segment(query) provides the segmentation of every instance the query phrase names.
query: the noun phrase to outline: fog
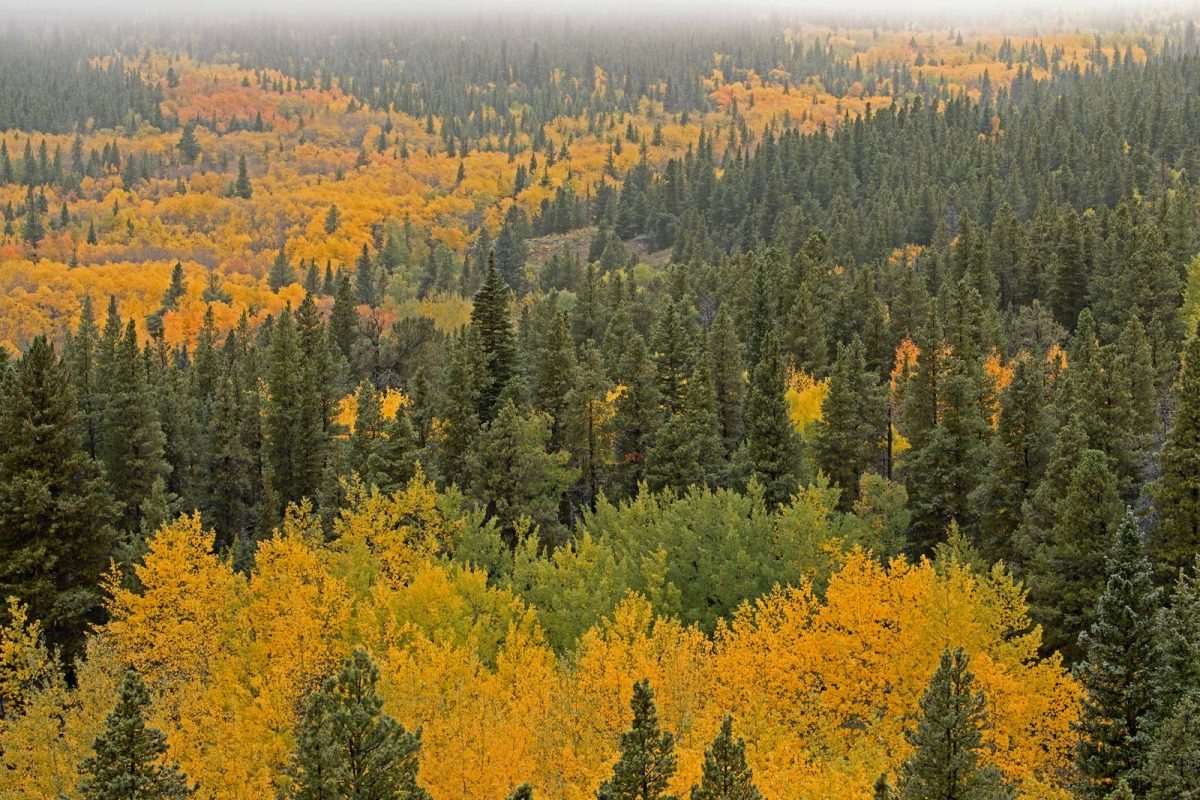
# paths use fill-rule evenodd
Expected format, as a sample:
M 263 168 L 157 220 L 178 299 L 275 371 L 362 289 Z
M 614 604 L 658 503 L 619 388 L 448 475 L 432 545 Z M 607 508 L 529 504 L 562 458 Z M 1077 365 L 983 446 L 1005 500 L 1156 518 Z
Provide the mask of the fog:
M 76 22 L 93 19 L 118 21 L 205 20 L 237 21 L 251 19 L 340 20 L 456 17 L 531 16 L 597 21 L 663 17 L 678 19 L 750 18 L 757 16 L 805 17 L 846 17 L 859 14 L 896 21 L 930 21 L 939 19 L 947 22 L 1026 21 L 1118 16 L 1139 17 L 1173 11 L 1195 12 L 1200 9 L 1200 0 L 1150 3 L 1073 0 L 918 0 L 898 3 L 885 0 L 799 0 L 790 3 L 777 0 L 661 0 L 598 0 L 594 2 L 554 2 L 550 0 L 434 0 L 243 0 L 125 0 L 93 2 L 86 0 L 0 0 L 0 21 Z

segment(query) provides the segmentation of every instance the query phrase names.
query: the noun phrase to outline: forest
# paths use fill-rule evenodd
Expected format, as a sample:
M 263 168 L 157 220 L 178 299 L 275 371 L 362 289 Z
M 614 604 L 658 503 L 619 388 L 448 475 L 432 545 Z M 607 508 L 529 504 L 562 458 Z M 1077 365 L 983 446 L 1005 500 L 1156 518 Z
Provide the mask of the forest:
M 1158 11 L 921 21 L 864 13 L 572 19 L 560 13 L 167 21 L 0 20 L 0 800 L 1195 800 L 1200 797 L 1200 193 L 1200 12 Z

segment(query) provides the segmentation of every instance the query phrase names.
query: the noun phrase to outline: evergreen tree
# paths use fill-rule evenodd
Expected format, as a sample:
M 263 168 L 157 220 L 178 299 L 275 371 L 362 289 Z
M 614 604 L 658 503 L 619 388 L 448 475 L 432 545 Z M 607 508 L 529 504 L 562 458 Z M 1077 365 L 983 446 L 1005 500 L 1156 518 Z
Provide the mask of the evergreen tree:
M 377 439 L 368 457 L 364 474 L 367 481 L 379 487 L 382 492 L 388 493 L 398 491 L 408 484 L 418 468 L 416 437 L 406 407 L 397 408 L 395 417 L 384 426 L 381 438 Z
M 921 716 L 916 728 L 908 731 L 906 737 L 915 750 L 901 770 L 899 797 L 903 800 L 1002 800 L 1016 797 L 1016 793 L 1005 782 L 999 769 L 984 762 L 983 732 L 989 725 L 986 698 L 981 690 L 977 690 L 967 654 L 960 648 L 942 653 L 940 662 L 920 702 Z
M 705 752 L 701 782 L 691 790 L 691 800 L 760 800 L 761 796 L 753 783 L 752 773 L 745 760 L 745 741 L 739 737 L 735 740 L 732 733 L 732 718 L 726 715 L 720 731 L 710 747 Z
M 1118 528 L 1107 563 L 1107 582 L 1098 603 L 1093 625 L 1079 637 L 1085 656 L 1076 673 L 1086 692 L 1078 727 L 1080 738 L 1076 751 L 1076 764 L 1081 777 L 1078 790 L 1083 798 L 1104 798 L 1122 778 L 1129 781 L 1136 795 L 1142 791 L 1141 771 L 1145 762 L 1147 732 L 1143 728 L 1143 721 L 1152 710 L 1153 621 L 1160 593 L 1152 581 L 1152 569 L 1132 512 L 1128 511 Z
M 86 759 L 81 768 L 82 776 L 78 791 L 85 800 L 183 800 L 195 794 L 177 765 L 165 762 L 164 757 L 167 752 L 166 736 L 160 731 L 146 726 L 144 717 L 150 706 L 150 696 L 139 674 L 129 669 L 123 678 L 115 707 L 106 719 L 104 731 L 94 742 L 94 755 Z
M 885 400 L 876 372 L 867 369 L 862 343 L 856 336 L 850 345 L 840 347 L 834 368 L 830 375 L 828 393 L 822 405 L 822 418 L 817 429 L 814 451 L 816 463 L 834 485 L 842 489 L 838 505 L 848 510 L 854 502 L 862 473 L 879 464 L 883 454 L 887 422 L 885 410 Z
M 725 456 L 711 377 L 707 363 L 700 361 L 687 384 L 683 407 L 669 418 L 658 431 L 655 442 L 646 455 L 646 480 L 651 489 L 671 488 L 681 492 L 691 486 L 708 486 L 714 489 L 724 484 L 725 476 Z
M 425 800 L 430 796 L 416 782 L 420 744 L 419 733 L 411 734 L 383 711 L 383 702 L 377 693 L 378 670 L 363 650 L 357 649 L 344 660 L 338 675 L 329 678 L 311 698 L 305 711 L 290 769 L 292 784 L 287 796 L 294 800 Z
M 77 655 L 86 623 L 98 620 L 101 604 L 99 583 L 115 539 L 110 524 L 116 515 L 97 464 L 83 452 L 78 437 L 78 413 L 65 369 L 45 337 L 36 337 L 19 360 L 4 371 L 0 407 L 0 595 L 17 597 L 44 626 L 48 643 L 60 648 L 67 659 Z
M 296 274 L 286 255 L 285 247 L 281 246 L 278 251 L 276 256 L 272 263 L 268 276 L 268 283 L 271 289 L 277 292 L 281 289 L 296 282 Z
M 360 338 L 357 313 L 350 279 L 343 274 L 338 282 L 334 302 L 330 313 L 329 328 L 329 335 L 340 355 L 347 364 L 353 364 L 355 344 Z
M 800 442 L 790 420 L 785 398 L 786 378 L 776 336 L 772 331 L 764 338 L 761 356 L 754 369 L 749 388 L 745 414 L 746 437 L 737 455 L 739 470 L 745 481 L 757 480 L 762 487 L 768 504 L 773 507 L 786 503 L 800 483 Z
M 253 192 L 252 185 L 249 178 L 246 159 L 244 154 L 239 156 L 238 169 L 237 177 L 232 192 L 233 196 L 246 200 L 251 199 Z
M 633 721 L 630 730 L 621 734 L 620 756 L 613 768 L 612 777 L 602 783 L 597 796 L 599 800 L 674 800 L 666 791 L 676 769 L 676 756 L 674 750 L 674 735 L 660 730 L 652 691 L 648 681 L 642 680 L 634 684 L 632 701 Z
M 222 549 L 231 545 L 246 527 L 247 504 L 250 493 L 250 456 L 243 441 L 243 423 L 239 401 L 239 391 L 232 378 L 227 376 L 220 383 L 214 403 L 212 417 L 208 430 L 209 442 L 204 476 L 205 500 L 202 506 L 205 520 L 215 528 L 218 549 Z
M 272 482 L 280 511 L 288 504 L 306 497 L 315 498 L 322 479 L 324 438 L 322 421 L 316 416 L 320 409 L 312 400 L 313 393 L 319 389 L 310 385 L 306 369 L 297 369 L 305 360 L 294 316 L 289 309 L 285 309 L 271 330 L 269 361 L 266 374 L 269 401 L 266 411 L 266 450 L 270 465 Z
M 493 419 L 478 438 L 471 458 L 472 492 L 485 506 L 489 515 L 497 520 L 500 527 L 511 539 L 521 517 L 527 517 L 539 526 L 545 541 L 553 541 L 557 532 L 559 503 L 563 493 L 576 477 L 566 465 L 567 454 L 563 452 L 548 452 L 549 420 L 537 411 L 524 416 L 511 399 L 506 398 Z
M 618 386 L 611 424 L 614 435 L 615 487 L 619 493 L 628 496 L 634 494 L 644 476 L 647 456 L 660 425 L 662 414 L 655 376 L 655 368 L 647 353 L 645 342 L 639 334 L 633 333 L 615 375 Z
M 149 495 L 156 480 L 166 477 L 171 468 L 164 458 L 166 441 L 147 381 L 147 365 L 138 346 L 137 332 L 134 322 L 130 320 L 106 370 L 107 385 L 102 462 L 115 499 L 121 504 L 121 511 L 117 521 L 120 528 L 128 533 L 140 530 L 140 506 Z
M 175 146 L 179 150 L 185 164 L 190 165 L 194 164 L 200 154 L 200 147 L 195 134 L 196 124 L 194 121 L 184 126 L 179 141 Z
M 1192 691 L 1184 695 L 1170 715 L 1154 733 L 1147 756 L 1145 774 L 1148 790 L 1145 796 L 1148 800 L 1200 800 L 1200 691 L 1194 687 Z
M 365 305 L 374 309 L 378 304 L 378 295 L 374 267 L 367 244 L 364 243 L 356 264 L 355 281 L 354 280 L 357 305 Z
M 471 315 L 471 327 L 475 329 L 486 361 L 486 379 L 481 385 L 478 414 L 481 421 L 489 421 L 494 414 L 500 395 L 516 372 L 516 352 L 509 305 L 510 293 L 495 265 L 495 260 L 490 258 L 483 284 L 474 299 Z
M 607 426 L 609 385 L 604 370 L 601 354 L 595 344 L 589 341 L 585 346 L 579 365 L 572 371 L 573 385 L 564 399 L 568 423 L 566 430 L 572 465 L 578 472 L 582 485 L 584 503 L 590 508 L 604 485 L 611 459 L 611 437 Z M 566 343 L 567 329 L 563 318 L 561 333 Z
M 722 305 L 715 318 L 707 341 L 707 354 L 712 375 L 725 448 L 728 453 L 733 453 L 742 434 L 743 405 L 745 390 L 744 370 L 740 344 L 726 305 Z
M 1200 335 L 1194 335 L 1187 347 L 1175 394 L 1176 410 L 1159 458 L 1159 477 L 1153 494 L 1160 511 L 1160 520 L 1154 556 L 1161 566 L 1172 571 L 1182 568 L 1200 548 Z

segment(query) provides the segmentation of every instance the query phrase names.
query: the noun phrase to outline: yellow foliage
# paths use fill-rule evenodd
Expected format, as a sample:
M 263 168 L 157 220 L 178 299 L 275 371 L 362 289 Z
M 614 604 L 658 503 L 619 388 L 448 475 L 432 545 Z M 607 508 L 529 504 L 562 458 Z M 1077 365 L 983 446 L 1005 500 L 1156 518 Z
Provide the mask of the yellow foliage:
M 829 391 L 829 379 L 816 380 L 805 371 L 796 369 L 789 376 L 786 397 L 790 418 L 795 429 L 803 434 L 809 425 L 822 419 L 822 405 Z

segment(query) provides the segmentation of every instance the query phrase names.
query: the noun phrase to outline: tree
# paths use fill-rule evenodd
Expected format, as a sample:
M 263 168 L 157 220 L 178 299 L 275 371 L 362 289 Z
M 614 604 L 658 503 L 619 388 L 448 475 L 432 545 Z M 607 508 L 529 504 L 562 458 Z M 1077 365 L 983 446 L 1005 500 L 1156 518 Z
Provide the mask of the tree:
M 233 196 L 246 200 L 251 199 L 253 192 L 252 186 L 248 174 L 246 158 L 244 154 L 239 155 L 238 168 L 238 173 L 232 192 Z
M 631 704 L 633 720 L 630 730 L 621 734 L 620 756 L 613 768 L 612 777 L 602 783 L 597 796 L 599 800 L 674 800 L 666 791 L 676 769 L 676 756 L 674 750 L 674 736 L 669 732 L 660 730 L 652 691 L 648 681 L 644 679 L 634 684 Z
M 1187 346 L 1175 393 L 1176 410 L 1159 458 L 1160 472 L 1154 495 L 1161 514 L 1155 552 L 1156 561 L 1164 568 L 1173 571 L 1183 567 L 1200 548 L 1200 335 L 1194 335 Z
M 723 484 L 726 476 L 725 454 L 711 376 L 706 361 L 700 361 L 686 386 L 682 407 L 659 429 L 654 443 L 646 455 L 646 479 L 652 490 L 669 487 L 681 492 L 692 485 L 716 488 Z
M 509 306 L 510 292 L 497 270 L 494 258 L 489 258 L 488 267 L 482 286 L 475 296 L 471 313 L 471 325 L 477 332 L 482 351 L 486 359 L 486 379 L 481 387 L 478 412 L 480 420 L 485 422 L 492 419 L 501 393 L 515 374 L 516 368 L 516 353 Z
M 59 648 L 68 659 L 77 654 L 86 623 L 98 620 L 101 600 L 98 585 L 115 539 L 110 523 L 116 515 L 99 467 L 80 447 L 78 414 L 66 372 L 47 339 L 37 336 L 23 356 L 9 368 L 2 385 L 0 408 L 0 595 L 17 597 L 44 626 L 48 643 Z
M 200 147 L 195 134 L 196 124 L 194 121 L 185 125 L 181 134 L 180 139 L 176 146 L 183 158 L 185 164 L 189 165 L 194 164 L 200 153 Z
M 101 458 L 114 498 L 122 504 L 117 524 L 124 532 L 135 532 L 140 529 L 140 506 L 150 494 L 156 480 L 167 476 L 171 468 L 165 459 L 165 438 L 147 379 L 147 364 L 138 345 L 137 329 L 131 318 L 110 359 L 102 365 L 107 387 L 104 421 L 104 435 Z
M 875 371 L 867 369 L 862 344 L 857 335 L 849 346 L 841 346 L 829 382 L 829 391 L 822 406 L 822 417 L 818 426 L 814 450 L 816 463 L 834 485 L 842 489 L 838 504 L 848 510 L 853 503 L 863 473 L 880 462 L 884 448 L 886 428 L 885 398 Z
M 81 768 L 83 776 L 79 788 L 84 800 L 183 800 L 195 794 L 177 765 L 164 761 L 167 750 L 166 737 L 161 731 L 146 726 L 144 716 L 150 705 L 150 696 L 139 674 L 129 669 L 123 678 L 115 707 L 106 719 L 104 731 L 94 742 L 94 755 L 86 759 Z
M 340 220 L 341 214 L 336 204 L 331 204 L 325 217 L 324 224 L 324 230 L 327 235 L 332 235 L 337 231 L 340 225 Z
M 367 244 L 364 243 L 356 263 L 355 282 L 356 298 L 358 305 L 365 305 L 372 308 L 378 305 L 378 293 L 376 285 L 374 267 Z
M 762 486 L 769 506 L 775 507 L 786 502 L 800 483 L 800 445 L 789 416 L 785 398 L 786 380 L 777 338 L 771 331 L 763 340 L 760 359 L 754 369 L 749 389 L 745 413 L 746 438 L 736 457 L 745 482 L 755 478 Z
M 22 237 L 26 244 L 35 249 L 45 236 L 45 226 L 41 209 L 37 200 L 34 196 L 31 186 L 27 197 L 25 218 L 22 227 Z
M 294 800 L 426 800 L 429 795 L 416 782 L 420 744 L 419 733 L 410 733 L 383 711 L 383 702 L 376 692 L 379 672 L 364 650 L 358 648 L 344 660 L 338 675 L 329 678 L 311 698 L 304 714 L 289 772 L 293 782 L 287 795 Z
M 479 436 L 470 461 L 473 494 L 480 500 L 506 533 L 513 534 L 521 517 L 526 516 L 541 527 L 544 536 L 551 540 L 558 526 L 558 508 L 562 494 L 575 479 L 573 471 L 566 466 L 566 452 L 548 452 L 546 448 L 549 438 L 549 419 L 538 411 L 523 415 L 511 399 L 505 399 L 495 417 Z
M 1185 695 L 1170 715 L 1154 734 L 1148 751 L 1145 773 L 1149 789 L 1145 796 L 1149 800 L 1200 800 L 1200 697 L 1195 688 Z
M 710 363 L 725 447 L 728 453 L 733 453 L 741 436 L 745 381 L 743 377 L 744 370 L 741 349 L 731 316 L 726 306 L 721 305 L 708 336 L 707 347 L 707 356 Z
M 745 742 L 742 738 L 734 739 L 732 732 L 732 718 L 726 715 L 720 731 L 710 747 L 705 752 L 701 781 L 691 792 L 691 800 L 760 800 L 761 796 L 754 785 L 752 773 L 745 760 Z
M 1107 582 L 1097 605 L 1094 624 L 1079 637 L 1085 656 L 1076 673 L 1086 692 L 1078 727 L 1080 739 L 1076 749 L 1076 762 L 1081 778 L 1078 792 L 1085 798 L 1104 798 L 1122 778 L 1129 781 L 1136 795 L 1141 793 L 1143 785 L 1140 773 L 1144 763 L 1147 736 L 1142 722 L 1152 710 L 1153 621 L 1160 593 L 1153 583 L 1151 566 L 1132 512 L 1128 510 L 1117 531 L 1106 565 Z
M 984 693 L 976 690 L 974 676 L 969 669 L 969 656 L 960 648 L 943 652 L 940 662 L 920 702 L 921 715 L 916 728 L 908 732 L 905 737 L 915 750 L 901 770 L 899 793 L 900 800 L 1000 800 L 1017 797 L 1015 791 L 1006 784 L 999 769 L 983 761 L 983 733 L 990 725 Z
M 284 246 L 281 245 L 272 263 L 268 276 L 268 283 L 271 289 L 277 292 L 281 289 L 296 282 L 296 272 L 288 260 Z

